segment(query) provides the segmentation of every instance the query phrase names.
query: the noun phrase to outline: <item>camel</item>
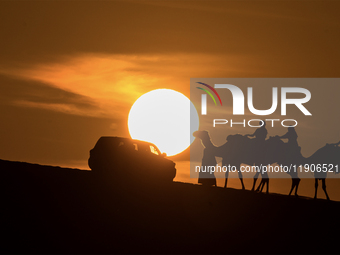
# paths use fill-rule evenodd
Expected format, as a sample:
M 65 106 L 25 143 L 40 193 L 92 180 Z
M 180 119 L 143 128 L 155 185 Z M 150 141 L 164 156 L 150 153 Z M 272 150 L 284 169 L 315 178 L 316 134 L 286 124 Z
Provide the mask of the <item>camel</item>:
M 222 165 L 226 165 L 229 164 L 235 166 L 240 166 L 241 164 L 254 165 L 252 164 L 259 165 L 261 164 L 266 165 L 274 163 L 276 161 L 270 162 L 265 160 L 262 153 L 264 149 L 258 150 L 254 153 L 253 148 L 259 145 L 255 143 L 250 146 L 249 147 L 249 143 L 252 139 L 246 137 L 238 134 L 226 137 L 228 142 L 219 147 L 213 144 L 207 131 L 196 131 L 193 135 L 201 140 L 204 147 L 209 148 L 214 156 L 222 157 Z M 262 190 L 266 183 L 267 185 L 267 194 L 269 189 L 269 179 L 267 173 L 263 171 L 262 176 L 262 180 L 257 190 Z M 241 182 L 242 189 L 245 189 L 242 172 L 238 171 L 239 178 Z M 227 170 L 224 187 L 226 188 L 228 179 L 229 172 Z M 254 182 L 253 189 L 254 189 L 257 178 L 260 173 L 257 173 L 254 178 Z
M 333 166 L 339 165 L 340 157 L 340 147 L 337 147 L 340 143 L 328 145 L 328 144 L 318 150 L 311 156 L 307 158 L 303 157 L 301 153 L 297 153 L 286 147 L 287 146 L 282 140 L 277 137 L 271 137 L 266 140 L 266 148 L 258 148 L 256 143 L 253 142 L 248 138 L 239 134 L 233 135 L 229 135 L 227 138 L 227 142 L 221 146 L 217 146 L 213 144 L 207 131 L 196 131 L 193 135 L 201 140 L 202 143 L 205 147 L 210 149 L 215 156 L 222 157 L 222 165 L 227 165 L 227 161 L 230 165 L 239 166 L 242 164 L 253 165 L 265 165 L 277 163 L 284 165 L 312 165 L 333 164 Z M 315 185 L 315 199 L 317 196 L 318 181 L 322 179 L 322 187 L 328 200 L 329 198 L 326 189 L 325 179 L 327 175 L 327 171 L 321 172 L 314 171 Z M 292 177 L 292 184 L 289 194 L 290 196 L 295 188 L 295 195 L 298 196 L 297 192 L 300 181 L 297 171 L 286 172 Z M 262 191 L 266 183 L 267 186 L 266 194 L 268 193 L 269 187 L 269 179 L 267 173 L 262 173 L 262 180 L 256 191 Z M 242 172 L 238 171 L 239 178 L 243 189 L 245 189 L 243 179 Z M 257 178 L 260 173 L 258 171 L 254 177 L 252 190 L 254 190 Z M 228 173 L 227 171 L 226 174 L 224 188 L 227 188 Z M 329 166 L 327 170 L 331 170 Z M 332 171 L 336 171 L 334 167 Z

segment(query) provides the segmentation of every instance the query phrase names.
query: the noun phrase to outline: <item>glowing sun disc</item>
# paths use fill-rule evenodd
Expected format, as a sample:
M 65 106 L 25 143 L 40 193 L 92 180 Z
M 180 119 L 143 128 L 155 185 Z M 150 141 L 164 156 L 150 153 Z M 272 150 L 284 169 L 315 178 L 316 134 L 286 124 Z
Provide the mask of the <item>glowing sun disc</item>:
M 180 92 L 168 89 L 157 89 L 144 94 L 136 100 L 130 110 L 128 118 L 128 127 L 131 138 L 151 142 L 159 148 L 161 152 L 165 152 L 169 156 L 177 154 L 188 148 L 194 139 L 192 133 L 198 129 L 198 114 L 194 106 L 190 100 Z

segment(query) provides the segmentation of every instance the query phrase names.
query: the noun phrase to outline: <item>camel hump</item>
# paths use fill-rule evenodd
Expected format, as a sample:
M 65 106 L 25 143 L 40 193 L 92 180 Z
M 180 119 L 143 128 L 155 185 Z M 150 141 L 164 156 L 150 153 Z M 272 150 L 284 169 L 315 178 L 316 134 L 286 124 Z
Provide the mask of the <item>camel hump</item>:
M 249 138 L 240 134 L 234 134 L 232 135 L 228 135 L 227 140 L 228 142 L 233 143 L 244 143 L 248 141 L 249 140 L 250 140 Z

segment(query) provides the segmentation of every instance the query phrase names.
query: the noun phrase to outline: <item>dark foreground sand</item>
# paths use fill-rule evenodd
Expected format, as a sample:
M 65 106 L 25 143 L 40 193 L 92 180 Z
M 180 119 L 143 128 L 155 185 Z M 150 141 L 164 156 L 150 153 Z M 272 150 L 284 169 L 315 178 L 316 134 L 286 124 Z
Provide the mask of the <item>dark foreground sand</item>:
M 1 182 L 1 253 L 333 253 L 338 251 L 338 232 L 340 228 L 340 202 L 291 197 L 277 194 L 260 194 L 249 191 L 218 188 L 207 188 L 197 185 L 177 182 L 161 184 L 151 180 L 149 184 L 115 180 L 107 176 L 96 176 L 94 172 L 0 160 Z

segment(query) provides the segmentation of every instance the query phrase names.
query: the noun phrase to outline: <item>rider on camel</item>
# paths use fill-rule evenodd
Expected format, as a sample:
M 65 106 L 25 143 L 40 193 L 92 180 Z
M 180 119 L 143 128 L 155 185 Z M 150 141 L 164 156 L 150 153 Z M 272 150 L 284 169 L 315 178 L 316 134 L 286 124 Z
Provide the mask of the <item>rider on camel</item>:
M 245 136 L 250 137 L 255 137 L 255 140 L 260 143 L 264 143 L 265 140 L 267 136 L 268 132 L 266 128 L 265 129 L 266 123 L 264 120 L 261 120 L 259 123 L 259 125 L 263 125 L 260 128 L 256 129 L 256 131 L 252 134 L 248 134 Z
M 296 132 L 294 127 L 288 127 L 288 132 L 285 134 L 281 136 L 278 137 L 281 139 L 288 139 L 288 143 L 287 143 L 290 148 L 295 148 L 299 147 L 297 141 L 298 136 Z
M 298 136 L 296 132 L 294 127 L 288 127 L 288 132 L 285 134 L 281 136 L 275 136 L 281 139 L 288 139 L 288 141 L 286 144 L 286 148 L 287 148 L 285 153 L 286 157 L 290 158 L 292 162 L 293 162 L 297 163 L 301 161 L 302 157 L 301 151 L 301 147 L 298 144 L 297 140 Z
M 265 126 L 266 126 L 266 122 L 263 120 L 262 119 L 259 123 L 259 124 L 261 127 L 256 129 L 254 133 L 245 135 L 247 137 L 255 137 L 250 145 L 251 154 L 256 158 L 258 162 L 257 163 L 261 164 L 265 156 L 266 144 L 266 139 L 268 131 L 267 130 Z

